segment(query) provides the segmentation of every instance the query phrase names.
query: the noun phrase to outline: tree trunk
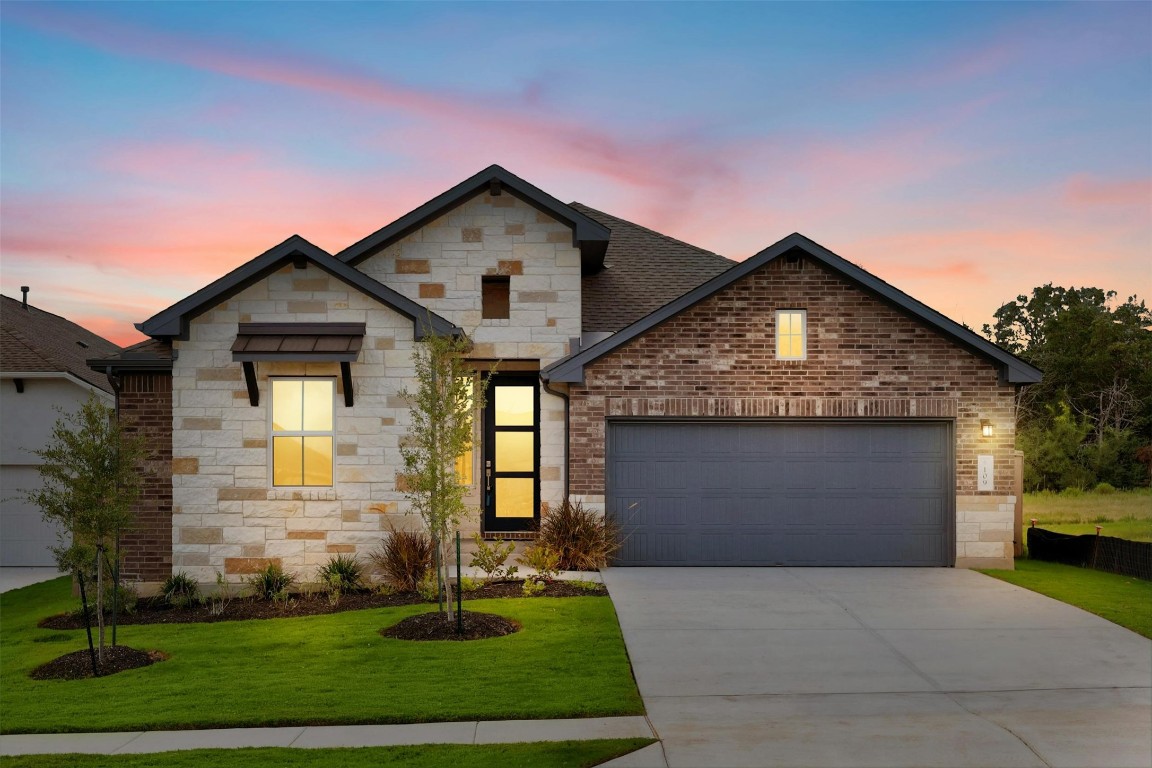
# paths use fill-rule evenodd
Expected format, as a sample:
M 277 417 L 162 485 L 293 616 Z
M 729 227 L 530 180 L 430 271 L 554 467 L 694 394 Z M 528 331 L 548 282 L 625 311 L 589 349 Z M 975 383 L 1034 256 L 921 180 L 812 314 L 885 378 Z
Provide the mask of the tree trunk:
M 441 552 L 440 560 L 442 565 L 443 577 L 447 599 L 447 616 L 450 621 L 455 618 L 455 610 L 451 593 L 449 576 L 450 576 L 449 556 L 450 546 L 447 542 L 447 536 L 442 536 L 440 540 Z M 457 590 L 461 586 L 457 584 Z
M 82 568 L 75 571 L 79 586 L 81 595 L 87 637 L 92 667 L 94 677 L 99 676 L 99 669 L 97 661 L 97 657 L 93 642 L 91 627 L 91 615 L 89 609 L 89 604 L 87 598 L 83 573 Z

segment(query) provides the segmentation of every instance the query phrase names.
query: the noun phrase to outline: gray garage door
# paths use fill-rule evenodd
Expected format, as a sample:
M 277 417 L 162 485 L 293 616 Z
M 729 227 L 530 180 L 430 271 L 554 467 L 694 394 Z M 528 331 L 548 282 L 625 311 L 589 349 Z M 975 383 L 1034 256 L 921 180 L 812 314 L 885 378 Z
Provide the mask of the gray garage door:
M 935 422 L 763 422 L 731 421 L 723 422 L 614 422 L 608 426 L 607 510 L 623 527 L 625 539 L 617 564 L 629 565 L 944 566 L 953 563 L 953 480 L 950 424 Z

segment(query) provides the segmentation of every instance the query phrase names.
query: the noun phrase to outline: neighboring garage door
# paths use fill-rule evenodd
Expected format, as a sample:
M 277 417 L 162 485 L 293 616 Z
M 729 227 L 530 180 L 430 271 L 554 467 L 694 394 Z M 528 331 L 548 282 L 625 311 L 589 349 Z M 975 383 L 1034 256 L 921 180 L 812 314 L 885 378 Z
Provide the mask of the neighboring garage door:
M 55 566 L 55 560 L 50 548 L 59 545 L 56 526 L 43 520 L 41 510 L 25 501 L 22 497 L 27 490 L 38 487 L 41 481 L 36 467 L 6 465 L 0 473 L 0 566 Z
M 953 564 L 953 474 L 950 424 L 941 422 L 811 421 L 609 422 L 608 431 L 607 511 L 622 525 L 625 539 L 617 560 L 620 565 L 946 566 Z

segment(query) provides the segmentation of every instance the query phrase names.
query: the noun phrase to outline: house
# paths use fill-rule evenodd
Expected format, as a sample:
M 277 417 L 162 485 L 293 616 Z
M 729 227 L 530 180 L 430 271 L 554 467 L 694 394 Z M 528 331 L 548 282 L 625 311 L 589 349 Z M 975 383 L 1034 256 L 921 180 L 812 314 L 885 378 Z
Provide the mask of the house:
M 94 393 L 110 406 L 116 401 L 108 378 L 90 369 L 85 362 L 89 357 L 115 354 L 119 346 L 57 315 L 41 310 L 28 303 L 28 287 L 24 287 L 21 301 L 0 295 L 0 424 L 4 425 L 0 433 L 0 566 L 55 566 L 50 548 L 58 544 L 57 527 L 44 521 L 39 508 L 25 502 L 23 494 L 40 486 L 39 459 L 34 452 L 47 446 L 54 426 L 64 412 L 74 412 Z
M 429 333 L 466 333 L 473 343 L 469 366 L 479 374 L 495 370 L 485 412 L 476 414 L 477 442 L 461 470 L 483 515 L 469 527 L 493 538 L 528 539 L 542 504 L 571 497 L 620 521 L 627 535 L 620 563 L 654 565 L 886 565 L 1012 567 L 1014 397 L 1019 387 L 1039 380 L 1041 372 L 805 237 L 794 233 L 740 264 L 576 203 L 568 204 L 494 165 L 334 255 L 296 235 L 137 326 L 151 340 L 91 365 L 118 381 L 118 401 L 163 460 L 139 513 L 142 523 L 124 571 L 153 582 L 178 569 L 209 582 L 218 570 L 235 579 L 273 560 L 304 575 L 336 553 L 367 554 L 391 521 L 405 521 L 401 445 L 409 409 L 397 392 L 413 386 L 412 350 Z

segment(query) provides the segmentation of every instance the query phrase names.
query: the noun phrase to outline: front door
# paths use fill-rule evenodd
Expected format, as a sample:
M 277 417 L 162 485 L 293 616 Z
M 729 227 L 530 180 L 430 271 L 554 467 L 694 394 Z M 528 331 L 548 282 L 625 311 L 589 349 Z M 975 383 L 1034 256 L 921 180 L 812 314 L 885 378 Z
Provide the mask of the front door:
M 529 530 L 539 518 L 539 409 L 538 382 L 536 376 L 497 375 L 492 378 L 485 409 L 483 439 L 484 532 L 511 532 Z

